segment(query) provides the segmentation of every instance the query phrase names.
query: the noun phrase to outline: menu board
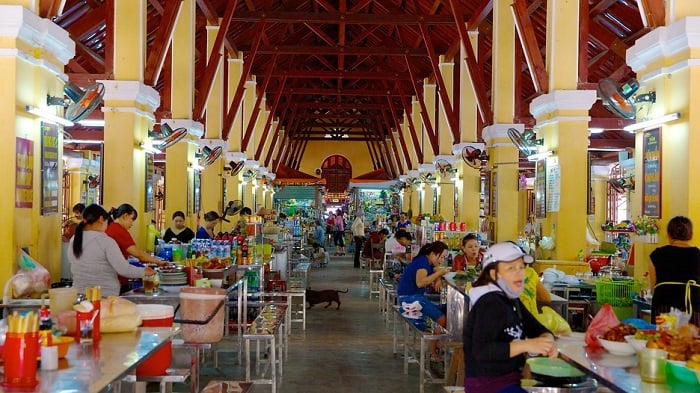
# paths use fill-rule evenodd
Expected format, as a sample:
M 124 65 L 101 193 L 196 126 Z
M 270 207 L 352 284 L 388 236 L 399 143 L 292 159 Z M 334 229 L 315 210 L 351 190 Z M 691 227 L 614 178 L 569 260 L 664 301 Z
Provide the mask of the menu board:
M 559 212 L 560 206 L 561 171 L 560 167 L 554 159 L 551 159 L 547 168 L 547 185 L 546 183 L 547 197 L 546 204 L 547 208 L 547 212 Z
M 33 208 L 33 164 L 34 160 L 33 151 L 33 141 L 28 139 L 20 138 L 16 138 L 16 147 L 15 202 L 15 207 L 20 208 Z
M 656 128 L 644 132 L 643 139 L 643 178 L 642 201 L 642 214 L 649 217 L 656 218 L 661 218 L 661 152 L 660 129 Z
M 535 165 L 536 169 L 535 186 L 534 184 L 535 192 L 535 212 L 536 218 L 546 218 L 546 169 L 545 160 L 538 160 Z
M 59 197 L 58 146 L 58 129 L 56 125 L 50 123 L 42 122 L 41 126 L 41 214 L 44 215 L 58 213 Z
M 483 182 L 483 215 L 488 217 L 491 213 L 491 171 L 486 171 L 484 175 Z
M 153 155 L 147 152 L 143 154 L 145 154 L 145 211 L 149 212 L 154 210 L 154 175 L 155 171 Z

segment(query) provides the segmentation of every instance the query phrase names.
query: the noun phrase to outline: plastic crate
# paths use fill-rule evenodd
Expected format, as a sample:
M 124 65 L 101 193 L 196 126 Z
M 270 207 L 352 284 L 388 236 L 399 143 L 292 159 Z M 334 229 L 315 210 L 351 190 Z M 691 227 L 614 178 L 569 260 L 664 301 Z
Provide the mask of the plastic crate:
M 633 301 L 632 294 L 639 291 L 642 286 L 639 281 L 631 280 L 620 280 L 605 278 L 603 278 L 596 281 L 596 295 L 597 303 L 600 305 L 607 303 L 614 307 L 627 307 L 633 305 Z

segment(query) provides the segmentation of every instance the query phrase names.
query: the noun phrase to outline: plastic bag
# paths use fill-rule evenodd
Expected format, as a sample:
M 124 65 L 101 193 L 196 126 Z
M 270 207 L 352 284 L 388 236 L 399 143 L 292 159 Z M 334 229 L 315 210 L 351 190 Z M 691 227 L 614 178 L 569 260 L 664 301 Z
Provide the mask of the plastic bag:
M 585 334 L 585 341 L 588 346 L 594 348 L 600 348 L 602 346 L 598 340 L 598 336 L 605 333 L 612 328 L 621 324 L 610 304 L 605 303 L 600 309 L 591 322 Z
M 46 292 L 50 287 L 50 275 L 47 269 L 31 257 L 22 249 L 18 247 L 17 263 L 20 269 L 12 280 L 12 298 L 18 298 L 31 297 Z
M 117 333 L 134 331 L 140 325 L 142 321 L 135 304 L 128 300 L 114 296 L 109 297 L 101 300 L 100 327 L 102 333 Z
M 558 336 L 563 335 L 567 335 L 573 333 L 567 321 L 553 309 L 547 306 L 542 306 L 542 313 L 535 314 L 536 319 L 545 327 L 549 330 L 554 334 Z

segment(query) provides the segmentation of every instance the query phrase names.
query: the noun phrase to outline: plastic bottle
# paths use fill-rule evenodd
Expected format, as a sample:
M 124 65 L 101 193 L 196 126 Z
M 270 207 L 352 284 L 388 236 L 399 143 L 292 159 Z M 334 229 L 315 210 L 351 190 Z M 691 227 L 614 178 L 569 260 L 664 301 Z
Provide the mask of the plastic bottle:
M 39 314 L 39 332 L 42 346 L 52 346 L 52 322 L 49 308 L 42 304 Z

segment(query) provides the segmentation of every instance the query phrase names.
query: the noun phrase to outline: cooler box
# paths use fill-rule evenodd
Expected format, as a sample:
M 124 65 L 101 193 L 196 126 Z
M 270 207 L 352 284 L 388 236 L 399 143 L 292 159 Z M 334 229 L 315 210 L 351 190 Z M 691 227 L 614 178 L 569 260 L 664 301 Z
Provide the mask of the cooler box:
M 173 327 L 174 311 L 173 307 L 169 305 L 153 304 L 137 304 L 136 307 L 138 312 L 141 317 L 143 327 Z M 155 376 L 166 375 L 166 371 L 170 366 L 172 359 L 172 343 L 168 342 L 149 357 L 136 368 L 136 374 L 143 376 Z

